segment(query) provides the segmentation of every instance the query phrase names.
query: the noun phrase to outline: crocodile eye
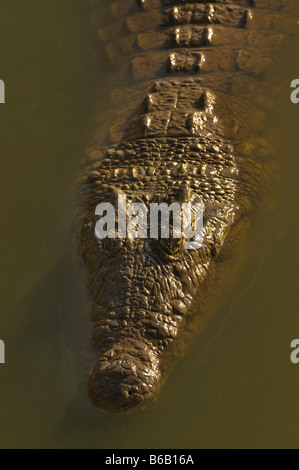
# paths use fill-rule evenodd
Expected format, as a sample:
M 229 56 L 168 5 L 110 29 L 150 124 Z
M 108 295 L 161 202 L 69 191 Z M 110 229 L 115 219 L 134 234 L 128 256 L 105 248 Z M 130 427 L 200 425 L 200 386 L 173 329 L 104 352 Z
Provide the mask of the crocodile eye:
M 119 238 L 107 238 L 107 237 L 102 240 L 103 247 L 107 256 L 109 257 L 113 257 L 114 256 L 120 251 L 124 244 L 123 240 Z
M 159 239 L 159 244 L 162 249 L 167 253 L 171 255 L 177 255 L 181 253 L 184 249 L 185 247 L 185 238 L 183 237 L 181 238 L 165 238 Z

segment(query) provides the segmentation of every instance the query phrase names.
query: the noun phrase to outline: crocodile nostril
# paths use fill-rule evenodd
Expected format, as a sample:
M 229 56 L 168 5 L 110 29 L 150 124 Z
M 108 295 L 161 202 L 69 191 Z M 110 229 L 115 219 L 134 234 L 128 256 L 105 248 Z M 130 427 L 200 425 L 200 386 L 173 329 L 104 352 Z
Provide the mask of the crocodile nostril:
M 107 375 L 112 378 L 116 379 L 120 377 L 127 377 L 130 375 L 136 375 L 136 366 L 133 361 L 131 361 L 124 359 L 119 359 L 112 361 L 106 368 Z

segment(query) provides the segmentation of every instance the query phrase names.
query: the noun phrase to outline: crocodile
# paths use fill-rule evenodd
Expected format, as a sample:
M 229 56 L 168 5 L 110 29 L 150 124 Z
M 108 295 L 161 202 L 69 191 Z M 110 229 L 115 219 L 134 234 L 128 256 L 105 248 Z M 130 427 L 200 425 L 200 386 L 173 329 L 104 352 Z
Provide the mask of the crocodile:
M 270 181 L 273 151 L 265 132 L 266 115 L 272 104 L 267 91 L 269 77 L 277 65 L 285 39 L 299 24 L 294 16 L 295 2 L 291 0 L 125 0 L 117 1 L 89 0 L 94 7 L 91 18 L 106 49 L 113 71 L 111 78 L 111 111 L 97 114 L 97 119 L 101 124 L 96 132 L 95 142 L 88 150 L 88 162 L 80 179 L 80 251 L 87 268 L 91 306 L 92 340 L 95 359 L 88 381 L 89 398 L 97 407 L 112 411 L 128 410 L 156 398 L 175 359 L 184 353 L 194 330 L 200 331 L 210 318 L 205 309 L 206 301 L 217 291 L 219 279 L 230 278 L 232 261 L 238 259 L 251 215 Z M 120 237 L 99 239 L 94 232 L 97 222 L 96 208 L 101 202 L 112 203 L 117 211 L 117 202 L 120 195 L 126 195 L 127 201 L 143 203 L 147 208 L 153 203 L 189 202 L 199 197 L 205 206 L 202 245 L 195 249 L 186 250 L 186 236 L 150 237 Z

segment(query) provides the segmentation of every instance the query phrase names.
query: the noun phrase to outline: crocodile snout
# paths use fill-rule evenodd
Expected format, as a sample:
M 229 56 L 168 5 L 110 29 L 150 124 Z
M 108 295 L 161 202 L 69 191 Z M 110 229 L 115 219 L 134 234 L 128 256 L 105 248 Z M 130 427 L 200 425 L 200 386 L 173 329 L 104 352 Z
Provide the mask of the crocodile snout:
M 146 351 L 143 344 L 143 351 L 141 355 L 133 356 L 130 352 L 111 350 L 107 352 L 98 360 L 90 374 L 88 387 L 90 398 L 96 406 L 113 411 L 127 410 L 141 404 L 154 396 L 157 392 L 157 388 L 161 379 L 157 360 L 153 354 Z

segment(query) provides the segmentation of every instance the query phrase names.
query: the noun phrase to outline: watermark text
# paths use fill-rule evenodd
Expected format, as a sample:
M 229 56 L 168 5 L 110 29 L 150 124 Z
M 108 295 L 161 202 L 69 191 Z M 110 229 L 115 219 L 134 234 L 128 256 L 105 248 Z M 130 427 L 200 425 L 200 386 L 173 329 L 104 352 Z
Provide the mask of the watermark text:
M 291 343 L 291 347 L 293 350 L 290 357 L 292 363 L 295 364 L 299 364 L 299 339 L 294 339 Z
M 170 237 L 179 239 L 186 238 L 185 249 L 197 249 L 202 246 L 203 236 L 203 221 L 204 205 L 202 201 L 196 198 L 189 202 L 180 204 L 177 201 L 170 204 L 163 202 L 149 204 L 149 209 L 143 202 L 138 202 L 127 204 L 126 195 L 122 194 L 118 196 L 117 213 L 112 203 L 101 203 L 97 205 L 95 213 L 99 218 L 95 228 L 95 234 L 98 239 L 111 238 L 129 238 L 133 239 L 140 238 L 168 238 Z
M 294 104 L 298 104 L 299 102 L 299 79 L 294 79 L 291 83 L 291 88 L 294 88 L 294 92 L 293 90 L 290 96 L 291 102 Z
M 5 102 L 5 85 L 4 81 L 0 79 L 0 104 L 4 104 Z
M 0 340 L 0 364 L 5 364 L 5 344 L 3 340 Z

